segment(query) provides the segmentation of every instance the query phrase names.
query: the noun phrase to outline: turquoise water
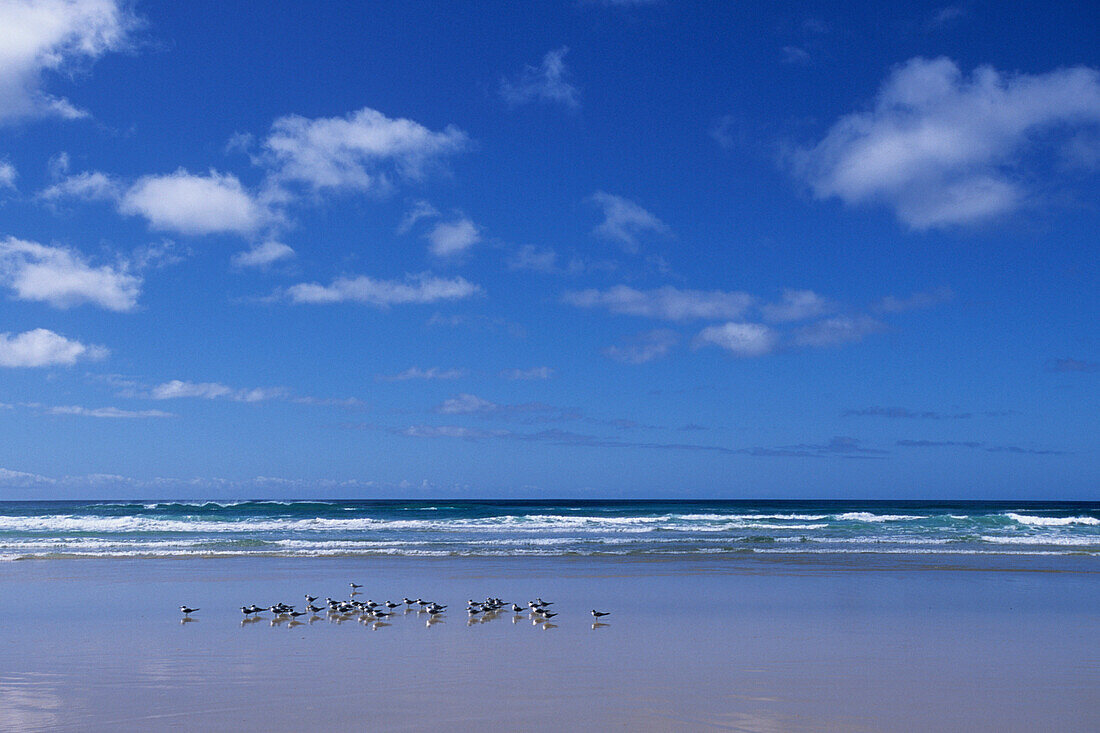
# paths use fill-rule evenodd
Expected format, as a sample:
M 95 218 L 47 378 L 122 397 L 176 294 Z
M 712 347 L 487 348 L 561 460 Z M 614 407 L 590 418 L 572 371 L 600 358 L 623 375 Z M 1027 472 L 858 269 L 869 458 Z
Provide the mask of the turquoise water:
M 80 502 L 0 502 L 0 560 L 72 557 L 240 556 L 245 555 L 304 556 L 396 555 L 409 556 L 708 555 L 721 554 L 835 554 L 858 553 L 905 554 L 1100 555 L 1100 502 L 910 502 L 792 501 L 340 501 L 133 502 L 84 501 Z

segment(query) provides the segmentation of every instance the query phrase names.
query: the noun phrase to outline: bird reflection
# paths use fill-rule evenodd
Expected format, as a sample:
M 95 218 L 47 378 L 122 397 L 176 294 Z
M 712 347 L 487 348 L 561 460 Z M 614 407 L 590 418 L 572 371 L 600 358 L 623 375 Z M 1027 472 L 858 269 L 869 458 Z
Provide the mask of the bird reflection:
M 610 623 L 600 622 L 595 622 L 590 626 L 593 630 L 610 626 Z
M 189 617 L 190 616 L 186 616 L 180 619 L 180 625 L 198 622 L 198 619 Z

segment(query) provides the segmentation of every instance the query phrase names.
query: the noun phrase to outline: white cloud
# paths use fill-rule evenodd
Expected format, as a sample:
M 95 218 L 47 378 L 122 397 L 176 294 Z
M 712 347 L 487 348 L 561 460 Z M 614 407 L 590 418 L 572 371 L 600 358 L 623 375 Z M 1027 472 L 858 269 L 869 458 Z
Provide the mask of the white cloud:
M 397 234 L 404 234 L 411 230 L 420 220 L 435 218 L 440 216 L 440 212 L 428 201 L 421 200 L 415 202 L 402 219 L 397 229 Z
M 297 182 L 314 189 L 386 190 L 394 177 L 416 179 L 444 156 L 461 151 L 468 143 L 466 134 L 452 125 L 436 133 L 413 120 L 388 117 L 374 109 L 364 108 L 344 117 L 313 119 L 292 115 L 276 119 L 264 143 L 262 160 L 276 183 Z
M 567 81 L 568 71 L 563 60 L 569 49 L 566 46 L 547 52 L 539 66 L 526 66 L 521 74 L 515 80 L 501 79 L 499 90 L 503 99 L 510 104 L 517 105 L 535 101 L 559 103 L 572 108 L 579 107 L 579 90 Z
M 427 369 L 423 369 L 416 366 L 413 366 L 395 375 L 379 375 L 378 380 L 383 381 L 435 380 L 449 380 L 458 379 L 466 376 L 467 372 L 461 369 L 444 369 L 437 367 L 432 367 Z
M 673 321 L 700 319 L 711 319 L 716 320 L 739 317 L 753 304 L 754 298 L 747 293 L 735 291 L 712 291 L 682 290 L 669 286 L 647 291 L 638 290 L 621 284 L 604 291 L 593 289 L 566 293 L 563 297 L 565 303 L 580 307 L 603 307 L 614 313 L 647 317 Z
M 947 6 L 937 10 L 927 22 L 926 27 L 929 30 L 935 30 L 944 28 L 951 25 L 963 18 L 967 15 L 967 8 L 959 6 Z
M 598 190 L 588 200 L 602 208 L 605 220 L 593 229 L 593 234 L 617 242 L 628 252 L 636 252 L 638 247 L 638 236 L 648 233 L 666 235 L 670 233 L 669 227 L 659 219 L 636 203 L 625 198 Z
M 509 269 L 522 270 L 530 270 L 538 272 L 550 273 L 558 271 L 557 262 L 557 253 L 551 248 L 541 249 L 533 245 L 522 245 L 508 260 Z
M 832 346 L 861 341 L 865 336 L 883 331 L 885 327 L 882 323 L 868 316 L 837 316 L 803 327 L 795 331 L 793 342 L 799 346 L 819 347 Z
M 880 203 L 892 208 L 900 220 L 915 230 L 977 222 L 1009 213 L 1027 200 L 1031 192 L 1022 181 L 1044 151 L 1059 144 L 1075 131 L 1100 126 L 1100 71 L 1083 67 L 1056 70 L 1045 74 L 1004 74 L 988 66 L 979 67 L 967 78 L 952 60 L 914 58 L 894 70 L 881 88 L 871 110 L 842 116 L 816 146 L 794 153 L 795 171 L 809 183 L 818 199 L 836 197 L 848 204 Z
M 753 357 L 765 355 L 773 351 L 778 343 L 778 334 L 764 324 L 729 322 L 724 324 L 707 327 L 700 332 L 696 338 L 696 345 L 714 344 L 740 357 Z
M 780 303 L 762 305 L 761 311 L 765 319 L 772 322 L 786 322 L 810 319 L 823 315 L 831 309 L 831 305 L 828 300 L 810 290 L 804 290 L 785 289 Z
M 124 193 L 119 208 L 123 214 L 144 216 L 154 229 L 175 231 L 185 234 L 197 235 L 224 232 L 248 234 L 272 219 L 272 213 L 259 204 L 233 174 L 221 174 L 213 170 L 206 176 L 192 174 L 181 168 L 172 174 L 142 177 Z
M 463 217 L 451 222 L 439 222 L 427 235 L 430 245 L 429 249 L 432 254 L 442 258 L 455 256 L 463 253 L 481 240 L 479 228 L 470 219 Z
M 242 268 L 252 267 L 259 268 L 265 268 L 278 261 L 294 257 L 296 252 L 288 245 L 274 240 L 268 240 L 257 244 L 249 250 L 236 253 L 232 258 L 232 263 L 235 267 Z
M 623 343 L 618 345 L 609 346 L 602 351 L 603 355 L 614 360 L 631 364 L 642 364 L 666 356 L 679 341 L 679 336 L 675 331 L 659 329 L 639 334 Z
M 75 198 L 87 201 L 102 200 L 117 200 L 121 194 L 118 184 L 103 172 L 91 171 L 65 177 L 57 183 L 45 189 L 38 194 L 39 198 L 49 201 L 54 201 L 64 198 Z
M 290 287 L 286 292 L 293 303 L 321 304 L 343 302 L 359 302 L 384 308 L 397 304 L 420 304 L 467 298 L 482 293 L 481 287 L 460 277 L 450 278 L 433 277 L 427 274 L 406 277 L 406 281 L 378 280 L 365 276 L 337 279 L 327 286 L 316 283 L 301 283 Z
M 0 122 L 39 116 L 82 117 L 86 114 L 64 99 L 43 92 L 43 77 L 46 72 L 64 72 L 81 63 L 87 63 L 109 52 L 122 49 L 136 20 L 115 0 L 5 0 L 0 6 Z
M 45 302 L 57 308 L 66 308 L 87 302 L 112 311 L 130 311 L 136 307 L 143 279 L 132 274 L 123 266 L 90 266 L 78 251 L 61 247 L 53 247 L 9 237 L 0 242 L 0 283 L 13 289 L 16 299 Z
M 68 339 L 50 330 L 40 328 L 18 334 L 0 333 L 0 367 L 41 367 L 57 365 L 70 366 L 81 360 L 96 360 L 106 358 L 110 351 L 103 346 L 87 345 Z
M 60 415 L 71 415 L 97 418 L 120 419 L 166 418 L 175 416 L 171 413 L 158 410 L 145 410 L 135 411 L 125 410 L 114 407 L 90 408 L 72 405 L 74 406 L 57 406 L 46 408 L 47 414 Z
M 492 412 L 500 408 L 497 404 L 470 394 L 464 393 L 446 400 L 437 408 L 437 412 L 444 414 L 475 414 Z
M 43 486 L 48 486 L 56 483 L 54 479 L 46 477 L 41 475 L 7 469 L 5 468 L 0 468 L 0 485 L 6 488 L 33 488 Z
M 505 379 L 526 381 L 535 380 L 544 380 L 551 379 L 554 375 L 555 371 L 552 367 L 543 366 L 526 369 L 506 369 L 500 372 L 500 376 Z
M 285 389 L 279 388 L 235 388 L 219 383 L 196 383 L 178 380 L 173 380 L 154 386 L 150 389 L 148 395 L 151 399 L 162 400 L 183 398 L 218 399 L 225 399 L 241 402 L 256 402 L 285 397 L 287 393 Z
M 0 161 L 0 189 L 5 188 L 16 189 L 15 181 L 17 177 L 17 171 L 14 165 L 6 161 Z
M 915 292 L 906 297 L 886 296 L 876 303 L 874 309 L 881 312 L 900 312 L 930 308 L 950 301 L 954 295 L 952 290 L 946 286 L 930 291 Z
M 506 431 L 489 431 L 458 426 L 440 426 L 414 425 L 401 430 L 400 434 L 410 437 L 445 438 L 456 438 L 474 440 L 492 437 L 500 437 L 507 434 Z
M 810 63 L 812 59 L 810 54 L 804 49 L 800 47 L 788 45 L 782 48 L 782 62 L 789 64 L 800 65 Z

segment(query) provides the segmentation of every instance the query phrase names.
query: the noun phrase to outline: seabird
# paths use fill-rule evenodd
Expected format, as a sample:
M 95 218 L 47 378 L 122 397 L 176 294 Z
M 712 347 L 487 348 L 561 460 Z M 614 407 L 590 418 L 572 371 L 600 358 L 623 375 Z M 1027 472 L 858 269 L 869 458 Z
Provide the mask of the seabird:
M 307 604 L 311 604 L 314 602 L 313 601 L 317 600 L 317 597 L 310 596 L 309 594 L 305 594 L 305 597 L 307 601 Z
M 590 614 L 595 618 L 598 619 L 604 616 L 610 615 L 610 612 L 600 612 L 593 609 Z
M 349 583 L 349 586 L 353 589 L 357 589 L 363 587 L 361 584 Z
M 545 612 L 545 611 L 541 613 L 543 617 L 548 620 L 552 618 L 557 615 L 559 614 L 555 612 Z
M 185 616 L 197 611 L 201 609 L 198 608 L 190 608 L 184 605 L 180 605 L 180 610 Z
M 522 607 L 517 604 L 513 603 L 511 608 L 514 613 L 521 613 L 525 610 Z

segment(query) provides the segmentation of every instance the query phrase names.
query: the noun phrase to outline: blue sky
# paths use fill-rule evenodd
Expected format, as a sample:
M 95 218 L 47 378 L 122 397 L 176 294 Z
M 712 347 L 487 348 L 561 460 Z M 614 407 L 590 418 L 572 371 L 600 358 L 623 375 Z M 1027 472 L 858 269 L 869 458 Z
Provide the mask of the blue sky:
M 619 1 L 452 3 L 268 3 L 120 3 L 115 0 L 0 0 L 0 498 L 297 496 L 808 497 L 1097 498 L 1100 362 L 1097 247 L 1100 153 L 1100 11 L 1094 3 L 811 3 L 789 11 L 762 4 Z

